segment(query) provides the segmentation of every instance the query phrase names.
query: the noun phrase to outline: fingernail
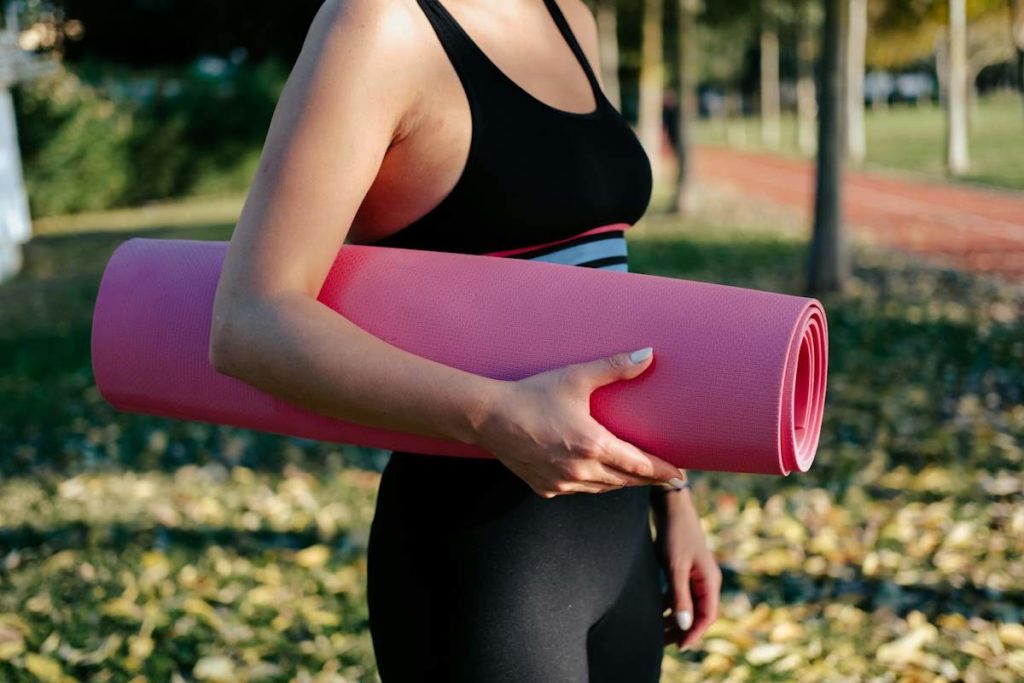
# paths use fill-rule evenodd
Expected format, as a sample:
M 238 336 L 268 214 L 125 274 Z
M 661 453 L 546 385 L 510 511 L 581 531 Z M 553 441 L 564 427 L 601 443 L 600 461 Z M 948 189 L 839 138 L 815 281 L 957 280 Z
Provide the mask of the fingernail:
M 687 610 L 678 611 L 674 614 L 679 628 L 683 631 L 688 631 L 692 625 L 692 621 L 693 621 L 691 612 Z
M 680 489 L 684 488 L 686 483 L 684 480 L 677 478 L 673 478 L 668 481 L 675 489 Z
M 641 363 L 651 357 L 653 351 L 653 347 L 645 347 L 631 353 L 629 357 L 631 362 L 635 364 Z

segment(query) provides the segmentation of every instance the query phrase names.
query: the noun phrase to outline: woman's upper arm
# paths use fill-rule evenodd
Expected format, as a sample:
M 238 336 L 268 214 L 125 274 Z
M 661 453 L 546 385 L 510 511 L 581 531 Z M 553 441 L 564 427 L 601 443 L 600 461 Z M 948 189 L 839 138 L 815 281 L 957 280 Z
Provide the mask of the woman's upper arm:
M 409 57 L 415 43 L 409 39 L 410 24 L 401 3 L 376 0 L 327 0 L 316 16 L 274 111 L 257 171 L 233 235 L 218 286 L 215 320 L 247 297 L 271 297 L 288 291 L 316 296 L 391 143 L 401 136 L 414 94 Z

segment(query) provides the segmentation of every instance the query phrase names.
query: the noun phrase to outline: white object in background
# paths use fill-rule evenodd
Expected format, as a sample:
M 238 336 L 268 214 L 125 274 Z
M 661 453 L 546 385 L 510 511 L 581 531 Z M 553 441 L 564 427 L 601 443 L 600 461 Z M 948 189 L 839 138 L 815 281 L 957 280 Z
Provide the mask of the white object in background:
M 20 270 L 22 263 L 21 245 L 31 238 L 31 223 L 28 203 L 23 181 L 12 97 L 8 89 L 2 88 L 0 92 L 0 283 L 14 276 Z
M 0 283 L 19 273 L 22 263 L 21 245 L 31 238 L 31 218 L 24 184 L 13 103 L 9 88 L 18 82 L 44 75 L 54 70 L 55 63 L 50 60 L 42 60 L 21 49 L 18 43 L 19 29 L 17 18 L 17 2 L 10 2 L 6 7 L 4 28 L 0 33 Z

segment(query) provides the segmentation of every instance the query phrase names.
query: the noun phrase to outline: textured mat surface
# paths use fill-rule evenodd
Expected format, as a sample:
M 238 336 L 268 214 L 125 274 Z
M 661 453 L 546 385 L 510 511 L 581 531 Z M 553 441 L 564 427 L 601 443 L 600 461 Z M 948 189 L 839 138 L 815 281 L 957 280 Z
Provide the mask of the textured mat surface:
M 387 342 L 436 361 L 493 378 L 515 379 L 563 365 L 648 346 L 655 348 L 654 362 L 641 377 L 596 389 L 590 402 L 593 416 L 617 435 L 683 468 L 774 474 L 808 470 L 817 448 L 826 389 L 827 329 L 825 312 L 815 299 L 650 275 L 583 268 L 516 259 L 366 246 L 343 246 L 318 297 L 321 302 Z M 452 456 L 492 457 L 483 450 L 461 444 L 361 426 L 303 410 L 215 370 L 208 361 L 208 344 L 214 294 L 227 247 L 227 242 L 131 238 L 117 247 L 103 274 L 93 321 L 91 357 L 100 394 L 119 410 L 210 422 L 329 441 Z

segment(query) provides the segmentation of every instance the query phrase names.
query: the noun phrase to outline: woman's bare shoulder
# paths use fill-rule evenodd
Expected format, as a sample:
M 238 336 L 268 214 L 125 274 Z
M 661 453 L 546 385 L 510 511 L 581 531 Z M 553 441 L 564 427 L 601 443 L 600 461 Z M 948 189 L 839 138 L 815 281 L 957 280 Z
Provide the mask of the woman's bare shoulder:
M 569 24 L 574 34 L 584 49 L 588 51 L 588 43 L 596 47 L 598 34 L 596 18 L 592 9 L 582 0 L 555 0 Z
M 600 70 L 596 67 L 599 63 L 599 45 L 597 21 L 593 10 L 582 0 L 554 0 L 558 5 L 570 26 L 570 28 L 594 69 L 600 82 Z
M 328 42 L 345 47 L 341 52 L 356 56 L 366 56 L 380 59 L 384 64 L 397 62 L 404 67 L 414 67 L 416 63 L 415 57 L 422 51 L 423 41 L 415 39 L 421 32 L 421 26 L 414 13 L 416 6 L 415 0 L 324 0 L 312 23 L 307 36 L 307 44 L 311 39 L 321 43 Z
M 320 82 L 343 84 L 358 81 L 364 85 L 358 91 L 365 93 L 367 85 L 374 94 L 378 111 L 386 111 L 404 121 L 416 101 L 425 78 L 429 78 L 427 41 L 423 38 L 423 21 L 414 14 L 420 11 L 414 0 L 325 0 L 312 21 L 296 66 L 300 67 L 303 60 L 310 61 L 306 73 L 322 67 L 336 76 Z
M 317 292 L 346 234 L 391 145 L 414 127 L 416 105 L 425 86 L 416 80 L 423 69 L 416 58 L 425 41 L 415 38 L 416 27 L 405 0 L 325 0 L 312 21 L 299 54 L 284 85 L 273 114 L 256 173 L 232 238 L 232 248 L 225 263 L 222 281 L 232 282 L 232 290 Z

